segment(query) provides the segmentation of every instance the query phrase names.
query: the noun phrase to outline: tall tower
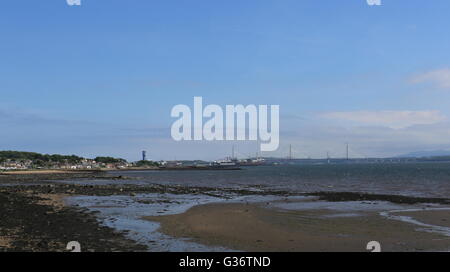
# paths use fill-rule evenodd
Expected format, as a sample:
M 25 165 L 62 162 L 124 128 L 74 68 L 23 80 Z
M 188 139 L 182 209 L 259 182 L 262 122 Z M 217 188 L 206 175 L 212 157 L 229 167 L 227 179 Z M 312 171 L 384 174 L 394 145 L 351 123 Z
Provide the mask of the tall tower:
M 289 160 L 292 160 L 292 146 L 290 143 L 289 148 Z
M 146 159 L 146 151 L 142 151 L 142 160 L 145 161 Z
M 346 147 L 346 159 L 349 160 L 349 145 L 347 142 Z

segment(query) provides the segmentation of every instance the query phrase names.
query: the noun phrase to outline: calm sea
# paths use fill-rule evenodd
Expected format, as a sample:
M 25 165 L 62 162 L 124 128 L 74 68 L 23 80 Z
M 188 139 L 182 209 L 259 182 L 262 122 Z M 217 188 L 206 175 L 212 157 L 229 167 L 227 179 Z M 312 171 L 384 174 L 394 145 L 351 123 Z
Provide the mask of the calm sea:
M 142 171 L 124 172 L 114 173 L 125 176 L 139 177 L 139 180 L 125 180 L 124 183 L 137 183 L 141 184 L 152 183 L 188 186 L 196 186 L 222 188 L 258 188 L 262 190 L 288 190 L 292 192 L 335 191 L 344 191 L 389 194 L 397 194 L 413 196 L 440 197 L 450 197 L 450 163 L 423 163 L 421 164 L 347 164 L 313 165 L 286 165 L 247 167 L 240 171 Z

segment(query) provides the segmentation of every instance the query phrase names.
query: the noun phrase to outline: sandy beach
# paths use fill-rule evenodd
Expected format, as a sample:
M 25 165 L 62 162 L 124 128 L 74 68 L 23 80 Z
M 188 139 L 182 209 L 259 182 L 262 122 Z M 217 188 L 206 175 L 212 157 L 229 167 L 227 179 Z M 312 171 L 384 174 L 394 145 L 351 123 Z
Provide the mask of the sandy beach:
M 412 217 L 413 218 L 417 220 L 426 224 L 441 226 L 445 227 L 450 228 L 450 210 L 431 210 L 429 211 L 421 211 L 403 212 L 395 213 L 395 215 Z
M 450 246 L 450 237 L 432 233 L 417 231 L 417 227 L 411 224 L 387 219 L 374 212 L 368 212 L 361 216 L 341 217 L 327 217 L 331 211 L 322 210 L 291 211 L 269 208 L 264 204 L 210 204 L 193 207 L 183 214 L 149 217 L 145 219 L 161 222 L 161 231 L 169 235 L 182 238 L 191 238 L 197 242 L 210 245 L 228 247 L 236 250 L 251 251 L 365 251 L 368 242 L 373 240 L 381 243 L 383 251 L 447 251 Z M 441 223 L 450 217 L 450 210 L 438 212 L 427 212 L 409 213 L 409 215 L 421 219 L 425 218 L 430 222 Z
M 94 171 L 90 171 L 70 170 L 18 170 L 16 171 L 6 171 L 0 172 L 1 175 L 12 175 L 10 176 L 17 175 L 38 175 L 43 174 L 41 175 L 50 174 L 64 174 L 89 172 L 93 172 Z

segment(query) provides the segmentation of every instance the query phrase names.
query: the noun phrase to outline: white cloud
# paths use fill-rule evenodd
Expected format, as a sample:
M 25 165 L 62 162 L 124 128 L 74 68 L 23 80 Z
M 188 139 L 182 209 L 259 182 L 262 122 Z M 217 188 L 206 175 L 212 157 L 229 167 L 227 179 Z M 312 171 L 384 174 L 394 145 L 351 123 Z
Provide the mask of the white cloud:
M 411 82 L 415 84 L 424 83 L 429 83 L 439 88 L 446 89 L 450 89 L 450 69 L 446 68 L 448 69 L 440 69 L 431 71 L 421 74 L 414 76 L 411 80 Z
M 360 111 L 338 112 L 330 112 L 319 115 L 320 117 L 334 120 L 347 122 L 349 121 L 359 125 L 382 126 L 396 129 L 409 127 L 415 125 L 426 125 L 438 123 L 447 120 L 446 116 L 437 111 L 431 110 L 429 111 Z
M 394 129 L 386 127 L 364 126 L 342 126 L 333 120 L 334 125 L 326 124 L 314 124 L 302 125 L 292 129 L 289 134 L 283 133 L 280 138 L 280 147 L 279 151 L 276 155 L 286 157 L 289 153 L 289 146 L 292 145 L 293 152 L 295 157 L 304 158 L 310 157 L 315 158 L 325 158 L 328 151 L 331 157 L 342 158 L 346 156 L 346 143 L 350 143 L 350 157 L 391 157 L 416 151 L 437 150 L 449 150 L 450 146 L 450 123 L 446 122 L 441 122 L 436 124 L 411 126 L 411 127 L 400 129 Z

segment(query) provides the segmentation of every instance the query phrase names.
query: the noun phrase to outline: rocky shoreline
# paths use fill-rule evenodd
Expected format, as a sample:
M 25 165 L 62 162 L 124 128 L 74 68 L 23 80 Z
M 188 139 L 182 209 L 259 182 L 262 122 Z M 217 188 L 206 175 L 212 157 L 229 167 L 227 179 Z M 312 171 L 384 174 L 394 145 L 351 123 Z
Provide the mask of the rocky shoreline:
M 126 238 L 123 234 L 109 228 L 100 225 L 96 219 L 95 215 L 84 210 L 68 207 L 58 208 L 53 205 L 47 205 L 39 203 L 45 199 L 37 196 L 14 192 L 12 193 L 2 191 L 0 194 L 1 217 L 0 228 L 0 238 L 3 242 L 0 251 L 12 251 L 45 252 L 52 251 L 61 252 L 65 251 L 67 243 L 71 241 L 78 241 L 82 246 L 82 251 L 145 251 L 147 247 L 137 244 L 131 240 Z
M 75 171 L 77 172 L 30 174 L 16 174 L 0 175 L 0 224 L 0 251 L 48 252 L 49 251 L 62 252 L 66 251 L 66 244 L 71 241 L 78 241 L 82 246 L 81 250 L 86 252 L 93 251 L 146 251 L 148 247 L 138 244 L 132 240 L 125 237 L 125 233 L 120 233 L 110 228 L 102 226 L 97 220 L 94 214 L 84 209 L 66 206 L 62 201 L 62 195 L 66 196 L 76 192 L 72 188 L 68 188 L 63 184 L 52 184 L 51 180 L 78 179 L 116 179 L 121 177 L 111 176 L 104 172 L 96 171 Z

